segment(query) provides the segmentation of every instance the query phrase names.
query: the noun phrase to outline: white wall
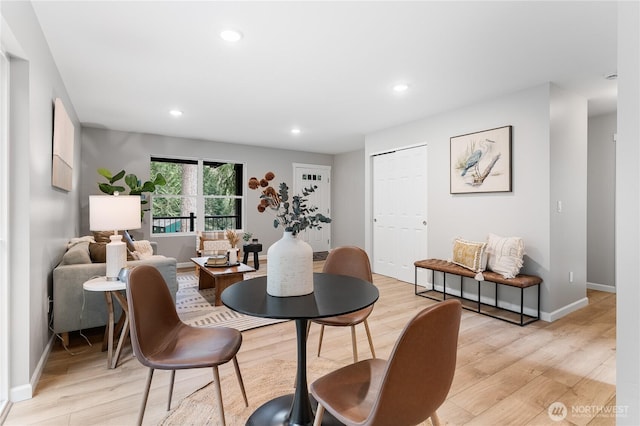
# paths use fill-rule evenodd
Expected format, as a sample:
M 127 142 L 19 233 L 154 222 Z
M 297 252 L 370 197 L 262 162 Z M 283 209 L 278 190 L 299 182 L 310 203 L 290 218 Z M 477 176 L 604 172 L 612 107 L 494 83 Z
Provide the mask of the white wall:
M 352 152 L 335 155 L 332 177 L 332 214 L 339 219 L 332 223 L 332 246 L 337 247 L 347 245 L 353 245 L 364 248 L 364 235 L 366 223 L 362 220 L 364 212 L 364 184 L 365 180 L 364 169 L 365 160 L 364 149 Z
M 577 102 L 585 113 L 583 127 L 584 137 L 582 149 L 586 168 L 586 99 L 581 102 L 550 85 L 545 84 L 482 103 L 430 117 L 368 135 L 365 140 L 365 222 L 370 224 L 371 210 L 371 180 L 370 155 L 400 147 L 426 143 L 429 151 L 428 165 L 428 252 L 430 257 L 446 259 L 450 257 L 452 240 L 458 235 L 471 240 L 485 240 L 489 232 L 505 236 L 519 236 L 524 239 L 527 253 L 523 272 L 539 275 L 544 279 L 541 290 L 541 308 L 547 319 L 554 319 L 559 305 L 554 301 L 556 294 L 560 294 L 567 283 L 556 281 L 552 272 L 551 249 L 551 178 L 553 166 L 551 162 L 552 141 L 558 145 L 564 142 L 552 140 L 552 123 L 558 132 L 562 129 L 551 120 L 551 104 L 553 100 L 557 108 L 565 104 L 570 109 Z M 450 137 L 506 125 L 513 125 L 512 165 L 513 191 L 508 193 L 496 193 L 451 195 L 449 191 L 449 147 Z M 584 260 L 581 265 L 575 265 L 576 279 L 586 279 Z M 370 254 L 372 249 L 371 230 L 368 226 L 365 232 L 366 247 Z M 583 190 L 584 205 L 578 215 L 586 216 L 586 194 Z M 534 306 L 535 297 L 525 298 L 526 306 Z M 585 298 L 581 295 L 575 295 L 576 301 Z M 585 251 L 584 245 L 574 249 Z M 576 199 L 574 209 L 581 201 Z
M 589 288 L 608 291 L 615 291 L 615 188 L 615 148 L 614 135 L 616 131 L 617 113 L 589 117 L 588 142 L 588 181 L 587 248 L 587 280 Z
M 617 124 L 618 136 L 616 146 L 616 277 L 617 283 L 616 294 L 617 300 L 616 405 L 625 411 L 618 415 L 616 421 L 618 425 L 640 425 L 640 316 L 640 290 L 638 270 L 640 263 L 640 189 L 640 106 L 640 2 L 618 2 L 618 109 Z
M 80 127 L 74 110 L 32 8 L 30 2 L 3 2 L 1 12 L 8 28 L 3 28 L 2 37 L 3 45 L 12 56 L 10 60 L 10 156 L 11 166 L 9 226 L 10 286 L 11 297 L 10 328 L 12 332 L 10 346 L 10 398 L 15 401 L 31 397 L 36 382 L 45 361 L 51 338 L 48 328 L 47 299 L 51 294 L 52 270 L 62 257 L 68 237 L 78 232 L 78 193 L 79 167 L 74 168 L 73 179 L 74 191 L 66 192 L 51 187 L 53 104 L 55 98 L 61 97 L 76 129 L 74 148 L 74 163 L 78 166 L 80 158 Z
M 291 188 L 293 184 L 293 163 L 314 164 L 332 166 L 334 156 L 330 155 L 286 150 L 268 149 L 259 147 L 218 142 L 109 130 L 92 127 L 84 127 L 82 139 L 82 180 L 80 190 L 80 202 L 81 206 L 80 231 L 84 235 L 89 233 L 88 214 L 88 195 L 100 194 L 97 184 L 105 180 L 97 174 L 97 169 L 103 167 L 115 173 L 123 169 L 128 173 L 134 173 L 143 181 L 149 178 L 150 157 L 155 156 L 198 158 L 244 163 L 246 167 L 246 181 L 250 176 L 262 177 L 268 171 L 273 171 L 276 175 L 276 182 L 286 181 Z M 268 247 L 282 236 L 282 228 L 274 229 L 272 216 L 269 212 L 259 213 L 256 208 L 260 192 L 251 190 L 245 185 L 246 195 L 245 218 L 244 229 L 250 232 L 263 243 L 264 255 Z M 149 214 L 145 214 L 143 228 L 136 237 L 157 241 L 159 253 L 176 258 L 180 262 L 189 262 L 189 258 L 195 255 L 196 240 L 194 236 L 177 237 L 169 236 L 150 237 Z M 332 217 L 338 223 L 339 219 Z

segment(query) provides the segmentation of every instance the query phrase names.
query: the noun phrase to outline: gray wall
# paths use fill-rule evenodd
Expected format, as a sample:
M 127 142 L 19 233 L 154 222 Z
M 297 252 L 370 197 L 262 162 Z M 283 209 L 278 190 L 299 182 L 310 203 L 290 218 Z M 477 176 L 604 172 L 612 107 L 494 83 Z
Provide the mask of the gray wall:
M 78 192 L 80 153 L 80 127 L 75 112 L 31 6 L 30 2 L 2 2 L 1 14 L 7 26 L 2 29 L 2 45 L 10 55 L 10 136 L 9 141 L 10 163 L 9 257 L 10 323 L 10 400 L 15 401 L 30 398 L 48 353 L 48 345 L 52 342 L 48 327 L 47 298 L 51 295 L 52 271 L 61 258 L 69 237 L 78 234 Z M 53 103 L 56 97 L 61 98 L 75 127 L 73 191 L 67 192 L 51 187 Z
M 586 293 L 586 228 L 587 206 L 587 129 L 588 115 L 586 99 L 576 96 L 551 84 L 550 88 L 549 115 L 550 181 L 549 189 L 550 219 L 549 250 L 550 270 L 545 279 L 549 299 L 543 302 L 544 311 L 550 313 L 554 318 L 558 318 L 587 304 Z M 529 178 L 538 178 L 534 168 Z M 548 188 L 541 187 L 537 189 L 543 191 Z M 561 201 L 561 212 L 557 207 Z M 573 282 L 569 277 L 570 272 L 573 276 Z
M 365 179 L 364 170 L 365 159 L 364 150 L 359 150 L 334 156 L 334 166 L 332 170 L 332 214 L 339 219 L 332 223 L 332 247 L 351 245 L 365 247 L 364 232 L 367 221 L 363 221 L 364 209 L 364 183 Z
M 84 126 L 82 138 L 82 181 L 80 189 L 81 219 L 80 219 L 82 235 L 89 233 L 88 195 L 101 194 L 96 184 L 104 179 L 97 174 L 97 169 L 103 167 L 115 172 L 123 169 L 130 173 L 134 173 L 143 181 L 149 178 L 149 165 L 151 156 L 164 156 L 186 158 L 199 158 L 244 163 L 246 167 L 246 181 L 250 176 L 262 177 L 268 170 L 275 173 L 277 182 L 286 181 L 291 188 L 293 184 L 293 172 L 292 163 L 300 163 L 333 166 L 333 156 L 329 155 L 286 150 L 268 149 L 252 146 L 138 133 L 125 132 Z M 273 229 L 273 217 L 269 212 L 259 213 L 256 208 L 259 197 L 259 193 L 246 187 L 245 228 L 262 242 L 266 255 L 266 248 L 282 236 L 282 228 Z M 148 212 L 143 222 L 143 229 L 133 233 L 137 239 L 149 239 L 157 242 L 159 253 L 176 258 L 180 262 L 189 262 L 189 258 L 195 256 L 196 240 L 194 236 L 150 236 L 150 222 Z M 341 221 L 334 216 L 336 223 Z
M 588 141 L 588 193 L 587 238 L 587 279 L 589 288 L 614 292 L 615 282 L 615 150 L 614 134 L 616 133 L 617 115 L 613 113 L 589 118 Z
M 428 257 L 449 259 L 453 237 L 460 236 L 473 240 L 484 240 L 490 232 L 505 236 L 520 236 L 525 240 L 527 254 L 523 271 L 541 276 L 544 280 L 541 290 L 543 318 L 553 320 L 586 302 L 586 243 L 584 233 L 586 226 L 586 179 L 579 182 L 574 194 L 567 194 L 566 190 L 570 185 L 572 173 L 586 175 L 586 100 L 581 100 L 549 84 L 545 84 L 480 104 L 426 118 L 410 123 L 367 135 L 365 141 L 365 223 L 370 223 L 371 205 L 370 155 L 400 147 L 426 143 L 428 147 Z M 505 193 L 451 195 L 449 191 L 449 139 L 453 136 L 504 126 L 513 125 L 512 167 L 513 171 L 513 192 Z M 566 209 L 562 216 L 554 218 L 553 226 L 563 231 L 558 235 L 552 235 L 552 218 L 556 199 L 564 200 Z M 366 247 L 370 254 L 372 249 L 371 230 L 370 224 L 365 230 Z M 558 246 L 560 259 L 557 263 L 551 259 L 553 245 Z M 577 164 L 566 159 L 572 155 L 583 158 L 583 164 Z M 568 267 L 574 272 L 574 283 L 568 284 Z M 571 242 L 562 242 L 562 235 L 571 237 Z M 557 160 L 551 161 L 551 152 L 560 156 Z M 559 261 L 570 261 L 571 265 L 562 265 Z M 531 306 L 533 301 L 529 298 L 526 303 Z

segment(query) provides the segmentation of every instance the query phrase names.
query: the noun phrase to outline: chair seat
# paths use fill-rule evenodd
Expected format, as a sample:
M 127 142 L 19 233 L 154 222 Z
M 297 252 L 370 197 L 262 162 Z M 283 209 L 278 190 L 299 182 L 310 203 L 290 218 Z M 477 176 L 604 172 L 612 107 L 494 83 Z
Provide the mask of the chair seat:
M 351 326 L 359 324 L 365 320 L 371 313 L 373 309 L 373 305 L 358 311 L 347 314 L 337 316 L 314 319 L 312 321 L 317 324 L 329 326 Z
M 310 389 L 317 401 L 325 407 L 339 421 L 347 424 L 360 423 L 366 420 L 372 410 L 372 406 L 376 401 L 380 388 L 387 362 L 380 359 L 367 359 L 334 371 L 320 378 L 311 384 Z
M 192 327 L 185 324 L 181 324 L 174 328 L 173 332 L 165 336 L 162 343 L 158 345 L 161 349 L 147 356 L 147 366 L 158 369 L 184 369 L 208 367 L 223 364 L 233 359 L 242 344 L 242 337 L 240 332 L 234 328 L 220 327 L 208 328 Z

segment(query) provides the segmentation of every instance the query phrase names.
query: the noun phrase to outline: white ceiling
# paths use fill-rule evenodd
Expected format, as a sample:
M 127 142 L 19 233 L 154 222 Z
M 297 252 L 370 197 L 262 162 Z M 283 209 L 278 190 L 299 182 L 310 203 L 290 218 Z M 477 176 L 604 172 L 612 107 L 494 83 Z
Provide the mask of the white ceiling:
M 617 86 L 602 76 L 616 72 L 617 11 L 615 2 L 270 2 L 157 1 L 127 2 L 33 1 L 33 5 L 80 121 L 85 125 L 113 129 L 325 153 L 342 153 L 362 148 L 365 134 L 551 81 L 588 99 L 591 116 L 616 109 Z M 232 27 L 245 35 L 241 42 L 231 45 L 219 39 L 219 31 Z M 399 95 L 391 87 L 400 80 L 409 83 L 409 90 Z M 171 117 L 167 112 L 174 107 L 185 112 L 181 118 Z M 289 134 L 294 125 L 303 131 L 298 135 Z

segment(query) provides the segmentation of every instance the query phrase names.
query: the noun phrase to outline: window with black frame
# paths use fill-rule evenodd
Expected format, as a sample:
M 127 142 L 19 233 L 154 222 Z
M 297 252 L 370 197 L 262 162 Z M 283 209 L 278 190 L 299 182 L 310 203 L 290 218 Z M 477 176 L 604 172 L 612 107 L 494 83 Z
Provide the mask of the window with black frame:
M 198 231 L 213 231 L 229 229 L 242 229 L 243 182 L 243 164 L 218 161 L 151 157 L 151 176 L 161 172 L 167 182 L 166 186 L 159 187 L 151 197 L 152 234 L 185 233 L 194 233 Z

